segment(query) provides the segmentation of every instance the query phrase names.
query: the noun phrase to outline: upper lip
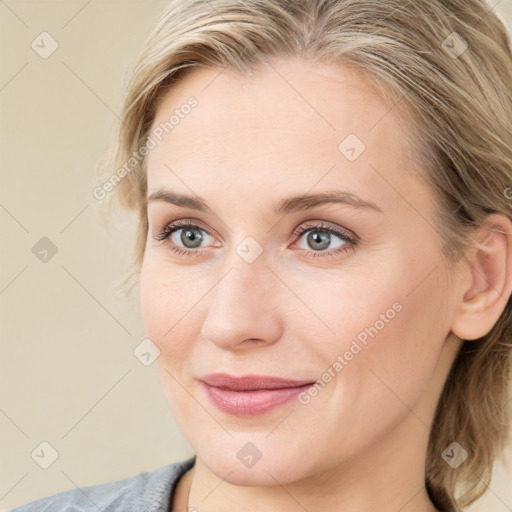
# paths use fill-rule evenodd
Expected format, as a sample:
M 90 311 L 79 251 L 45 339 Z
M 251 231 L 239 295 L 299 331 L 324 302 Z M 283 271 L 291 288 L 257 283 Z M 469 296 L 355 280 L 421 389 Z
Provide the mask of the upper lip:
M 303 386 L 307 384 L 312 384 L 316 381 L 286 379 L 278 377 L 259 375 L 248 375 L 236 377 L 225 373 L 213 373 L 201 377 L 200 380 L 207 384 L 212 386 L 231 390 L 240 391 L 267 389 L 279 389 Z

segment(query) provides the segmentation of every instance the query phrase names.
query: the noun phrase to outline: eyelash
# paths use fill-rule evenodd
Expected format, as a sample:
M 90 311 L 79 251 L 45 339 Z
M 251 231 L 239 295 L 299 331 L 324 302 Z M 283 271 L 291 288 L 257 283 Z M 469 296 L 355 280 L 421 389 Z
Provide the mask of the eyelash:
M 299 238 L 304 234 L 310 231 L 319 232 L 334 235 L 340 238 L 346 244 L 333 250 L 319 251 L 306 251 L 310 257 L 335 257 L 346 251 L 352 250 L 358 245 L 358 237 L 347 234 L 347 232 L 328 227 L 323 224 L 303 225 L 293 231 L 294 240 Z M 153 238 L 158 241 L 167 241 L 170 250 L 182 256 L 197 255 L 199 249 L 188 249 L 177 246 L 169 240 L 172 234 L 180 229 L 193 229 L 197 228 L 210 236 L 214 236 L 209 231 L 196 224 L 189 221 L 176 221 L 163 227 L 155 237 Z

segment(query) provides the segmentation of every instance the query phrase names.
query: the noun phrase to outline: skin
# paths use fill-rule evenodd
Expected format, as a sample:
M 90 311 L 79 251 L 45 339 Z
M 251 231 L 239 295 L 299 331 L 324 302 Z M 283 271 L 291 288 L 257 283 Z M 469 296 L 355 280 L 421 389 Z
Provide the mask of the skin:
M 141 273 L 141 304 L 146 333 L 162 352 L 156 362 L 170 408 L 197 457 L 196 465 L 179 482 L 172 511 L 336 511 L 435 512 L 424 487 L 424 468 L 429 432 L 441 390 L 462 340 L 484 335 L 499 317 L 512 287 L 510 276 L 510 221 L 497 215 L 491 218 L 506 234 L 490 233 L 485 257 L 475 250 L 451 269 L 443 257 L 433 218 L 435 205 L 431 191 L 417 178 L 415 165 L 405 148 L 405 136 L 412 127 L 375 92 L 360 73 L 343 65 L 309 64 L 300 60 L 276 60 L 247 79 L 230 70 L 196 69 L 168 91 L 159 103 L 153 127 L 164 121 L 192 95 L 199 103 L 147 156 L 148 196 L 162 188 L 203 198 L 214 213 L 210 214 L 156 200 L 148 204 L 149 231 Z M 235 376 L 255 374 L 316 381 L 347 350 L 358 334 L 374 324 L 395 302 L 402 308 L 307 405 L 295 400 L 264 415 L 239 418 L 216 409 L 197 379 L 210 372 L 225 372 Z M 272 208 L 283 198 L 341 188 L 378 205 L 382 212 L 341 203 L 320 205 L 308 210 L 276 215 Z M 179 219 L 195 222 L 205 239 L 193 255 L 180 255 L 170 251 L 171 240 L 154 240 L 163 227 Z M 322 222 L 333 229 L 349 230 L 360 238 L 355 247 L 333 234 L 328 249 L 316 249 L 307 238 L 315 228 L 296 238 L 294 229 Z M 363 141 L 367 149 L 352 163 L 339 151 L 338 146 L 352 132 Z M 250 264 L 235 249 L 248 235 L 256 239 L 263 252 Z M 245 467 L 236 454 L 249 441 L 263 454 L 253 467 Z M 184 248 L 179 226 L 171 241 Z M 349 249 L 329 257 L 319 254 L 342 247 Z

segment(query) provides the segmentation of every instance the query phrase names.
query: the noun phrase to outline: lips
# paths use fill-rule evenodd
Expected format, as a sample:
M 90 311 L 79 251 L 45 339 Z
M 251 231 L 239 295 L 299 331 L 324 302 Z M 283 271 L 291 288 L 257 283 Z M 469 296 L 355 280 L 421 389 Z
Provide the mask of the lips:
M 298 387 L 314 383 L 314 381 L 285 379 L 277 377 L 250 375 L 238 377 L 234 377 L 224 373 L 217 373 L 204 376 L 200 380 L 211 386 L 236 391 L 242 391 L 270 389 L 280 389 Z
M 204 376 L 200 379 L 212 403 L 223 412 L 238 416 L 252 416 L 266 413 L 292 400 L 315 383 L 315 381 L 286 379 L 277 377 L 253 375 L 235 377 L 222 373 L 216 373 Z

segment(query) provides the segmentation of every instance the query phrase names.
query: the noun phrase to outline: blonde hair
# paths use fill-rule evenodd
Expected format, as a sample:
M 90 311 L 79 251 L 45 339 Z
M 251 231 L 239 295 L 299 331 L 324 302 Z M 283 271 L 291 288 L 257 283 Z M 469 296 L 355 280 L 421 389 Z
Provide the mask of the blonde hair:
M 313 62 L 340 63 L 357 67 L 389 99 L 398 112 L 414 114 L 407 117 L 414 127 L 410 140 L 423 177 L 432 188 L 438 207 L 436 225 L 447 261 L 454 263 L 473 242 L 472 234 L 491 212 L 511 217 L 512 151 L 512 60 L 510 40 L 502 22 L 482 0 L 271 0 L 171 0 L 146 42 L 129 79 L 120 124 L 112 140 L 111 151 L 100 165 L 104 183 L 97 195 L 107 212 L 114 197 L 126 208 L 139 213 L 139 225 L 131 271 L 121 285 L 131 291 L 140 270 L 148 227 L 146 215 L 146 176 L 144 151 L 160 96 L 195 66 L 232 69 L 248 75 L 271 57 L 298 57 Z M 503 451 L 508 437 L 510 364 L 512 345 L 512 305 L 510 297 L 503 313 L 489 334 L 477 340 L 464 342 L 447 379 L 438 404 L 429 441 L 424 478 L 429 495 L 438 508 L 465 507 L 478 499 L 489 485 L 494 462 Z M 442 452 L 455 440 L 469 453 L 469 458 L 455 470 L 442 459 Z

